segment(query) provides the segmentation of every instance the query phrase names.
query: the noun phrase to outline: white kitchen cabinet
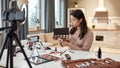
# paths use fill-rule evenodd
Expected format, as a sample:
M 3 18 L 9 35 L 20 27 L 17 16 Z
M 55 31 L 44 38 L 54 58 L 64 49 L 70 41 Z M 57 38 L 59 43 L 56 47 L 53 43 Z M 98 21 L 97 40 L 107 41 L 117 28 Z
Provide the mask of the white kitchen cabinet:
M 103 47 L 118 48 L 120 48 L 120 31 L 118 30 L 112 31 L 114 30 L 110 31 L 112 30 L 96 30 L 98 31 L 94 30 L 93 29 L 94 34 L 94 38 L 93 45 L 96 47 L 100 46 Z M 98 41 L 96 40 L 96 36 L 103 36 L 103 41 Z

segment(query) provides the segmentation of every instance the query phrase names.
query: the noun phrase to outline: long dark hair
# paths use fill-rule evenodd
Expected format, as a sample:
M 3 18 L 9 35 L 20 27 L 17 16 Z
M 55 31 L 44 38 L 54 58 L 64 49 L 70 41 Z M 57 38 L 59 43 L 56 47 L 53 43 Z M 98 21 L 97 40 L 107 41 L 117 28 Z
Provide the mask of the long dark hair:
M 83 10 L 75 10 L 69 15 L 71 15 L 78 19 L 79 21 L 81 17 L 82 19 L 82 21 L 80 25 L 81 33 L 79 35 L 80 39 L 82 39 L 84 37 L 88 30 L 87 23 L 84 15 L 82 11 Z M 70 30 L 70 34 L 74 34 L 76 32 L 77 28 L 78 27 L 74 27 Z

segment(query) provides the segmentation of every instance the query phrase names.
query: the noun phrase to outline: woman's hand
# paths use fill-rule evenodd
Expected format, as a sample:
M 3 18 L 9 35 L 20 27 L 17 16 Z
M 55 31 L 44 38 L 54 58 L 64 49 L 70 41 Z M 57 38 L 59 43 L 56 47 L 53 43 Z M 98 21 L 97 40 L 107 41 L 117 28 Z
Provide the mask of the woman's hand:
M 63 40 L 62 43 L 63 46 L 68 46 L 69 45 L 69 41 L 67 40 Z

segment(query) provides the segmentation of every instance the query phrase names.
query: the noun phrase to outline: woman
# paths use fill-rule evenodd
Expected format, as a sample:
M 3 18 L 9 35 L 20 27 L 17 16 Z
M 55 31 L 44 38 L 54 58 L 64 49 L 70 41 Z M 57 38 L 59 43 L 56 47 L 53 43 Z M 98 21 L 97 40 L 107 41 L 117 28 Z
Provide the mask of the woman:
M 62 45 L 67 46 L 71 49 L 74 50 L 80 50 L 89 51 L 90 48 L 92 44 L 93 40 L 93 32 L 89 29 L 88 29 L 86 20 L 84 15 L 82 11 L 83 10 L 74 10 L 71 14 L 71 21 L 73 22 L 73 26 L 70 31 L 70 36 L 69 41 L 65 41 L 65 40 L 62 41 Z

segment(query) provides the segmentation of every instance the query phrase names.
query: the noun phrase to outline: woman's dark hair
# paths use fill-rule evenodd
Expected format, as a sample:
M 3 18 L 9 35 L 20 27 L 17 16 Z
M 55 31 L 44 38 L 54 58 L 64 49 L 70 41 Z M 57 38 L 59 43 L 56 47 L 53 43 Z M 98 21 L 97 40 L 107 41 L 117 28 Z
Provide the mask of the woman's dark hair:
M 82 21 L 80 25 L 81 33 L 79 35 L 80 39 L 82 39 L 84 37 L 88 30 L 87 23 L 84 15 L 82 11 L 83 10 L 75 10 L 69 15 L 71 15 L 79 20 L 82 18 Z M 70 34 L 74 34 L 76 32 L 77 28 L 78 27 L 74 27 L 70 30 Z

